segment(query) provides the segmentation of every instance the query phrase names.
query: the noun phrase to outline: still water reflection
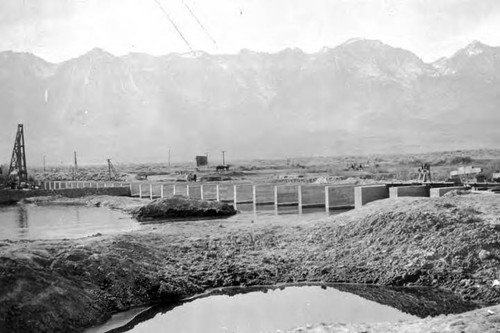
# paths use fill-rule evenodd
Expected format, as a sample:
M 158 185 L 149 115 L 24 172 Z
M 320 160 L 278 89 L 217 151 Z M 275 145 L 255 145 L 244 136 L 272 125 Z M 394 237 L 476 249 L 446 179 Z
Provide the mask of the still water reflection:
M 279 289 L 250 288 L 245 290 L 238 288 L 239 293 L 222 294 L 199 298 L 179 305 L 161 306 L 154 307 L 138 316 L 127 325 L 112 329 L 110 324 L 87 332 L 167 332 L 186 333 L 205 332 L 209 333 L 232 332 L 247 333 L 276 331 L 280 329 L 288 329 L 309 324 L 340 322 L 350 323 L 393 321 L 414 319 L 418 317 L 388 306 L 371 301 L 351 293 L 341 291 L 333 287 L 317 286 L 292 286 Z
M 68 238 L 77 238 L 99 233 L 103 234 L 135 230 L 139 228 L 140 224 L 126 214 L 118 211 L 113 211 L 106 208 L 78 206 L 39 206 L 23 204 L 0 206 L 0 239 L 9 239 L 13 240 L 28 239 L 45 239 Z

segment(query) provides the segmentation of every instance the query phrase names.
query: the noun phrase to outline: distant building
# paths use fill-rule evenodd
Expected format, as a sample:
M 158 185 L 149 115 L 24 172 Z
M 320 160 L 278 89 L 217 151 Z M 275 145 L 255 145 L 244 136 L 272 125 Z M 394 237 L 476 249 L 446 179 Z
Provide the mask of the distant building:
M 197 167 L 203 166 L 207 166 L 208 164 L 208 157 L 206 156 L 196 156 L 196 163 Z

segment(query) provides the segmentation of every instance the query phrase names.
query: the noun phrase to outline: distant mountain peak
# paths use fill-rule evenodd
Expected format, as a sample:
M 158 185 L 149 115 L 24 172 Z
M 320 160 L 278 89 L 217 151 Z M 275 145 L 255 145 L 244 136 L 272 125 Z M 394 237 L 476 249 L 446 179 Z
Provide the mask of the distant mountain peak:
M 375 40 L 363 38 L 360 38 L 356 37 L 358 38 L 353 38 L 349 39 L 340 45 L 341 47 L 352 46 L 361 45 L 365 46 L 374 47 L 389 46 L 378 40 Z
M 95 47 L 86 53 L 81 56 L 84 57 L 88 57 L 94 59 L 105 59 L 114 58 L 115 56 L 101 48 L 97 47 Z
M 489 47 L 479 41 L 475 40 L 467 46 L 466 46 L 464 50 L 467 55 L 469 56 L 473 56 L 484 53 Z
M 280 51 L 279 50 L 279 54 L 297 54 L 301 55 L 305 54 L 301 48 L 296 47 L 290 48 L 291 47 L 287 48 L 286 48 Z

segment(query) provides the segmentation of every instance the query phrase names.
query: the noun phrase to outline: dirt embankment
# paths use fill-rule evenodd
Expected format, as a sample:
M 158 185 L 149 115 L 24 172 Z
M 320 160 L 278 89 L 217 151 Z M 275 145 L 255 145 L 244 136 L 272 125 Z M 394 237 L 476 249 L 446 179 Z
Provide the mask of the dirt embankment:
M 142 231 L 114 236 L 91 237 L 80 240 L 0 242 L 0 331 L 77 331 L 102 321 L 113 312 L 127 309 L 132 306 L 163 300 L 173 300 L 199 293 L 210 288 L 240 285 L 268 285 L 292 282 L 344 282 L 443 287 L 483 305 L 500 304 L 500 289 L 495 280 L 500 280 L 499 264 L 500 254 L 500 203 L 496 195 L 468 195 L 432 199 L 405 198 L 375 202 L 361 209 L 312 223 L 289 222 L 259 223 L 220 221 L 181 222 L 153 225 Z

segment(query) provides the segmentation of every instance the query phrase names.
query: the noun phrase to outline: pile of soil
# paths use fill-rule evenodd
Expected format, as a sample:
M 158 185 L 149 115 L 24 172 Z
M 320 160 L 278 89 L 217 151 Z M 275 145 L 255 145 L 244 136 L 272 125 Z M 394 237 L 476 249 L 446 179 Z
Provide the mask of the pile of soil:
M 208 201 L 189 198 L 181 196 L 174 196 L 174 197 L 163 199 L 157 199 L 132 211 L 133 216 L 139 220 L 156 219 L 168 219 L 191 218 L 226 217 L 237 214 L 237 212 L 232 205 L 225 203 L 214 201 Z
M 377 201 L 357 210 L 313 222 L 289 221 L 265 221 L 247 222 L 239 220 L 183 222 L 149 225 L 143 230 L 112 236 L 97 236 L 74 240 L 0 241 L 0 331 L 40 332 L 45 331 L 78 331 L 107 319 L 114 312 L 126 310 L 133 306 L 176 300 L 197 294 L 212 288 L 231 286 L 269 285 L 299 282 L 345 282 L 403 286 L 424 286 L 447 289 L 481 306 L 500 304 L 500 270 L 500 202 L 496 195 L 469 195 L 438 198 L 402 198 Z M 498 315 L 495 320 L 479 323 L 486 333 L 490 327 L 500 328 Z M 325 326 L 318 326 L 309 332 L 331 332 L 338 331 Z M 422 321 L 421 325 L 438 325 L 434 322 Z M 463 321 L 470 326 L 476 322 Z M 500 306 L 491 311 L 500 311 Z

